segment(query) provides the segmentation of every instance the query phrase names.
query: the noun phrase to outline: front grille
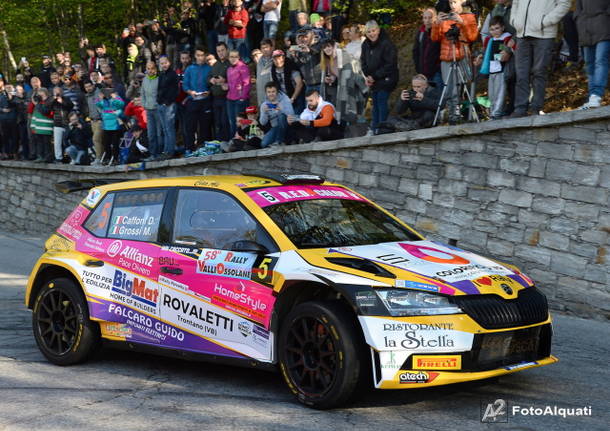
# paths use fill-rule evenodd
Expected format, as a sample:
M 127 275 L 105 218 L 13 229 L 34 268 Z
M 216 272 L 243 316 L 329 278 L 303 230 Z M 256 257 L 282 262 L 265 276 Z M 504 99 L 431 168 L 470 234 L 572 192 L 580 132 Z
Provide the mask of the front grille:
M 456 296 L 450 298 L 450 301 L 459 307 L 474 320 L 485 329 L 499 329 L 512 327 L 529 325 L 545 321 L 548 317 L 548 304 L 545 296 L 533 286 L 520 291 L 518 298 L 508 300 L 493 294 L 488 295 Z

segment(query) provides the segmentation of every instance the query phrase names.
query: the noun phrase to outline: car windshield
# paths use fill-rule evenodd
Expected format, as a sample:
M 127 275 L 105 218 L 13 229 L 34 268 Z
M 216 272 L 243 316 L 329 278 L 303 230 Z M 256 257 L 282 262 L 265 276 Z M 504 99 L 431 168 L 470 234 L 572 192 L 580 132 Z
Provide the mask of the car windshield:
M 265 211 L 278 226 L 298 248 L 320 248 L 374 244 L 388 242 L 421 240 L 418 236 L 375 207 L 368 203 L 360 201 L 339 199 L 316 199 L 296 201 L 265 207 Z

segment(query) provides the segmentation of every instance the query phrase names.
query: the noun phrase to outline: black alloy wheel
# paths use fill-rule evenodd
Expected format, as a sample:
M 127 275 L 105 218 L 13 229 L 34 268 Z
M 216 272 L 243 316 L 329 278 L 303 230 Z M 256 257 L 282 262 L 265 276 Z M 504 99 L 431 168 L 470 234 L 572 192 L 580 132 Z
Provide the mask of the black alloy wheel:
M 280 371 L 289 388 L 301 403 L 317 409 L 327 409 L 342 405 L 352 398 L 359 384 L 365 383 L 372 377 L 366 371 L 370 362 L 360 327 L 355 315 L 340 301 L 310 301 L 298 305 L 281 321 L 278 342 L 278 352 Z
M 35 339 L 40 350 L 49 361 L 58 365 L 70 365 L 85 361 L 99 347 L 100 335 L 99 325 L 89 319 L 88 307 L 83 293 L 73 280 L 66 278 L 57 278 L 49 281 L 38 291 L 34 305 L 32 319 L 32 323 Z

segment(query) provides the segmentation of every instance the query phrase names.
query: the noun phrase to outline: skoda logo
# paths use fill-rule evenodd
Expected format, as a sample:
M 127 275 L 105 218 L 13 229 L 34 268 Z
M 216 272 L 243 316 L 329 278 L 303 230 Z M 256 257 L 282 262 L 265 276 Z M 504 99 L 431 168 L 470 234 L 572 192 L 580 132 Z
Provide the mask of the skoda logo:
M 505 293 L 509 295 L 513 294 L 513 290 L 512 289 L 509 285 L 505 284 L 501 284 L 501 286 Z

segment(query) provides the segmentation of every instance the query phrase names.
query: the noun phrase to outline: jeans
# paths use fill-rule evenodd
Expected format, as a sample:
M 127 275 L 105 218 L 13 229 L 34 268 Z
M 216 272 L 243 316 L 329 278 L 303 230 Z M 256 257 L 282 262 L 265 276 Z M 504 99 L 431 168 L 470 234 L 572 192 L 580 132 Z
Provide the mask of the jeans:
M 231 100 L 227 99 L 227 113 L 230 130 L 229 128 L 231 139 L 235 135 L 236 129 L 236 118 L 238 114 L 245 111 L 249 104 L 249 100 Z
M 283 143 L 285 139 L 286 131 L 288 127 L 287 118 L 285 114 L 280 114 L 277 119 L 277 125 L 271 128 L 264 136 L 261 143 L 261 148 L 265 148 L 274 142 Z
M 376 91 L 372 91 L 372 100 L 373 104 L 372 109 L 372 119 L 371 128 L 375 131 L 379 126 L 379 124 L 384 122 L 387 120 L 389 112 L 388 106 L 389 92 L 384 90 L 380 90 Z
M 277 21 L 273 21 L 265 20 L 264 23 L 264 38 L 275 39 L 277 33 L 278 27 L 278 23 Z
M 158 105 L 158 109 L 161 128 L 163 134 L 162 143 L 163 141 L 162 152 L 167 155 L 173 156 L 176 148 L 176 113 L 177 107 L 176 102 L 168 106 L 161 104 Z
M 552 58 L 552 54 L 554 43 L 554 39 L 542 39 L 530 37 L 517 38 L 517 48 L 515 52 L 516 81 L 515 102 L 515 112 L 521 114 L 525 114 L 529 104 L 531 111 L 537 114 L 543 108 L 545 96 L 546 83 L 548 75 L 548 69 Z M 530 86 L 533 92 L 533 96 L 530 104 L 529 102 L 530 93 Z
M 197 139 L 200 143 L 210 139 L 210 129 L 212 114 L 212 102 L 210 97 L 200 100 L 188 100 L 185 107 L 186 108 L 185 117 L 187 132 L 185 139 L 185 150 L 192 151 L 196 148 L 195 135 L 197 132 Z
M 87 153 L 85 150 L 79 150 L 76 146 L 72 145 L 71 145 L 66 148 L 66 152 L 71 159 L 77 164 L 80 164 L 83 156 Z
M 244 61 L 249 58 L 249 54 L 247 51 L 247 47 L 246 38 L 236 39 L 229 38 L 228 41 L 229 50 L 236 50 L 240 53 L 240 58 Z
M 214 139 L 222 141 L 229 141 L 232 137 L 230 135 L 230 131 L 229 120 L 227 110 L 227 101 L 225 97 L 213 98 L 213 112 L 214 134 Z
M 54 126 L 53 129 L 53 134 L 54 152 L 55 160 L 62 160 L 63 156 L 63 143 L 66 130 L 64 127 L 60 127 Z
M 608 81 L 609 60 L 610 50 L 610 40 L 603 40 L 592 46 L 587 46 L 583 47 L 586 70 L 588 78 L 588 86 L 589 96 L 594 95 L 601 97 L 603 97 Z
M 8 155 L 16 155 L 18 150 L 18 145 L 19 133 L 17 125 L 16 120 L 0 120 L 0 151 Z
M 155 157 L 159 155 L 161 151 L 162 139 L 162 135 L 161 120 L 159 110 L 157 109 L 152 110 L 146 109 L 147 121 L 147 133 L 149 145 L 149 151 L 151 156 Z

